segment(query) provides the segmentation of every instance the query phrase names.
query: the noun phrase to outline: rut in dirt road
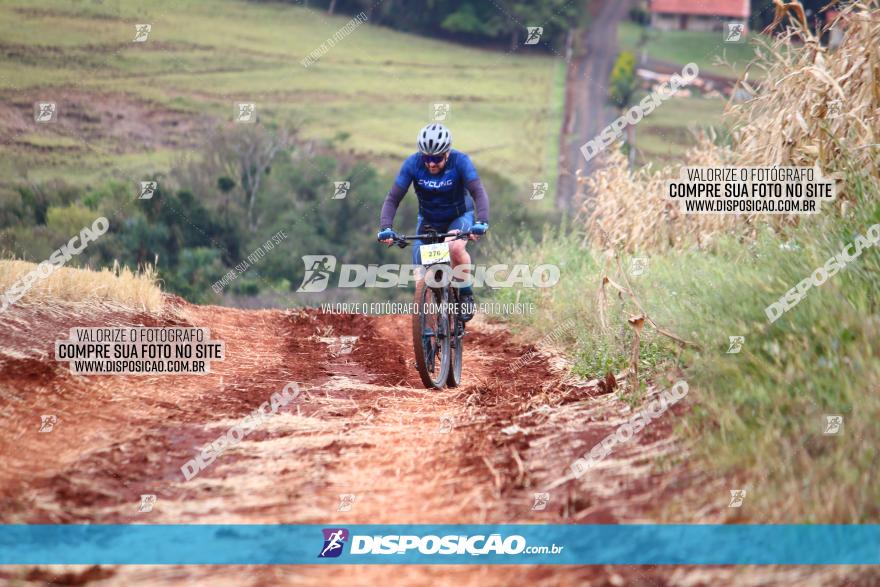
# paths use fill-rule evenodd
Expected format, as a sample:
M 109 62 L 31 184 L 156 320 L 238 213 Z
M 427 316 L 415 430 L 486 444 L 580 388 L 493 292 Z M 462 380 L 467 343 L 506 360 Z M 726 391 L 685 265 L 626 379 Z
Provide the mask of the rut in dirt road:
M 24 523 L 73 522 L 302 523 L 323 521 L 338 514 L 339 494 L 355 495 L 347 520 L 354 522 L 479 522 L 530 519 L 532 477 L 525 464 L 529 443 L 522 434 L 502 434 L 524 399 L 563 388 L 558 375 L 541 361 L 507 374 L 504 369 L 530 349 L 509 342 L 504 329 L 477 321 L 467 335 L 463 386 L 455 390 L 424 390 L 415 371 L 408 337 L 410 317 L 325 316 L 314 312 L 249 311 L 188 305 L 178 300 L 171 315 L 159 320 L 151 316 L 104 311 L 79 314 L 73 306 L 51 312 L 33 308 L 16 308 L 11 319 L 12 333 L 2 344 L 2 379 L 5 397 L 2 450 L 9 455 L 0 474 L 0 498 L 7 521 Z M 52 358 L 52 341 L 65 338 L 70 326 L 189 325 L 211 328 L 212 338 L 225 341 L 226 360 L 214 363 L 210 375 L 128 376 L 74 376 Z M 179 467 L 290 381 L 299 384 L 302 395 L 187 483 Z M 33 423 L 45 413 L 56 414 L 60 423 L 51 434 L 39 434 Z M 148 518 L 136 508 L 143 494 L 157 495 L 157 503 Z M 350 349 L 339 343 L 357 337 Z

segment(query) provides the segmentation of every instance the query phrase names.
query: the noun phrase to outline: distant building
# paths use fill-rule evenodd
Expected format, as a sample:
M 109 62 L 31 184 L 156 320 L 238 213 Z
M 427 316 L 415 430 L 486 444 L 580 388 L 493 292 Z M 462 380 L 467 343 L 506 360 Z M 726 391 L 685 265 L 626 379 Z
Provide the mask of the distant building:
M 847 27 L 848 23 L 846 18 L 841 18 L 835 27 L 829 29 L 828 34 L 827 41 L 830 47 L 834 48 L 840 45 L 843 39 L 844 33 Z M 829 27 L 840 14 L 840 11 L 832 9 L 824 12 L 825 21 L 825 25 Z
M 744 23 L 743 34 L 747 31 L 747 25 L 750 14 L 750 0 L 650 0 L 649 7 L 651 18 L 651 26 L 659 30 L 720 31 L 726 30 L 727 23 Z

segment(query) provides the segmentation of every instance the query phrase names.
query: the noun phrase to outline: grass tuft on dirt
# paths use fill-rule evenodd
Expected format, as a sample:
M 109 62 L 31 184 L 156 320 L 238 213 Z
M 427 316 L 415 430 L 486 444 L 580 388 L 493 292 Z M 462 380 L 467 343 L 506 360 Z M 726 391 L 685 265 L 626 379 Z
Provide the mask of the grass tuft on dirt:
M 12 302 L 17 305 L 31 305 L 62 301 L 85 303 L 110 302 L 128 309 L 156 314 L 161 312 L 163 305 L 163 294 L 157 282 L 157 276 L 153 267 L 148 265 L 136 272 L 117 264 L 111 269 L 94 270 L 62 267 L 54 270 L 48 278 L 42 279 L 37 272 L 38 264 L 19 260 L 0 260 L 0 291 L 5 292 L 8 300 L 12 288 L 19 292 L 29 282 L 34 283 L 19 300 Z M 26 277 L 33 272 L 38 276 L 32 280 Z

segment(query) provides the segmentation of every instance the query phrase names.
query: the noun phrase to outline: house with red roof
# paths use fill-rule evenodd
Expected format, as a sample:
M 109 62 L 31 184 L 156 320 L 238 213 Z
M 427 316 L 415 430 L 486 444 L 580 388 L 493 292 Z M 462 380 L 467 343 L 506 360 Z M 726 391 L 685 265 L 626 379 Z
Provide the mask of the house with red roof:
M 747 32 L 747 25 L 750 14 L 750 0 L 649 0 L 649 9 L 651 16 L 651 26 L 659 30 L 723 31 L 727 29 L 727 23 L 744 23 L 743 33 Z

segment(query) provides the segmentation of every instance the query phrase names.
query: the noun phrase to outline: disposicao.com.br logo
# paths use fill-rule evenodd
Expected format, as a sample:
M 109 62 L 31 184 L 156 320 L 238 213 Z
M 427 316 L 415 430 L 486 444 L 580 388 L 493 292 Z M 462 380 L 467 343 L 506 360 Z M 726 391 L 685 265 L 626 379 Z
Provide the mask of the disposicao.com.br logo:
M 547 546 L 529 546 L 524 536 L 514 534 L 504 537 L 500 534 L 452 535 L 350 535 L 346 528 L 324 528 L 323 533 L 323 547 L 317 558 L 332 558 L 339 557 L 350 537 L 349 555 L 400 555 L 410 554 L 433 555 L 470 555 L 474 556 L 489 555 L 551 554 L 560 554 L 565 547 L 554 544 Z
M 454 268 L 447 265 L 436 265 L 426 272 L 421 264 L 385 264 L 381 265 L 341 264 L 338 270 L 337 288 L 355 288 L 359 287 L 380 288 L 404 287 L 419 281 L 422 273 L 427 284 L 432 287 L 443 287 L 450 284 L 454 287 L 463 285 L 469 274 L 473 285 L 480 287 L 503 288 L 507 287 L 548 288 L 557 284 L 560 277 L 559 267 L 551 264 L 543 264 L 532 267 L 525 264 L 459 265 Z M 302 257 L 305 269 L 303 280 L 296 292 L 303 293 L 316 293 L 325 291 L 330 284 L 338 266 L 334 255 L 306 255 Z

